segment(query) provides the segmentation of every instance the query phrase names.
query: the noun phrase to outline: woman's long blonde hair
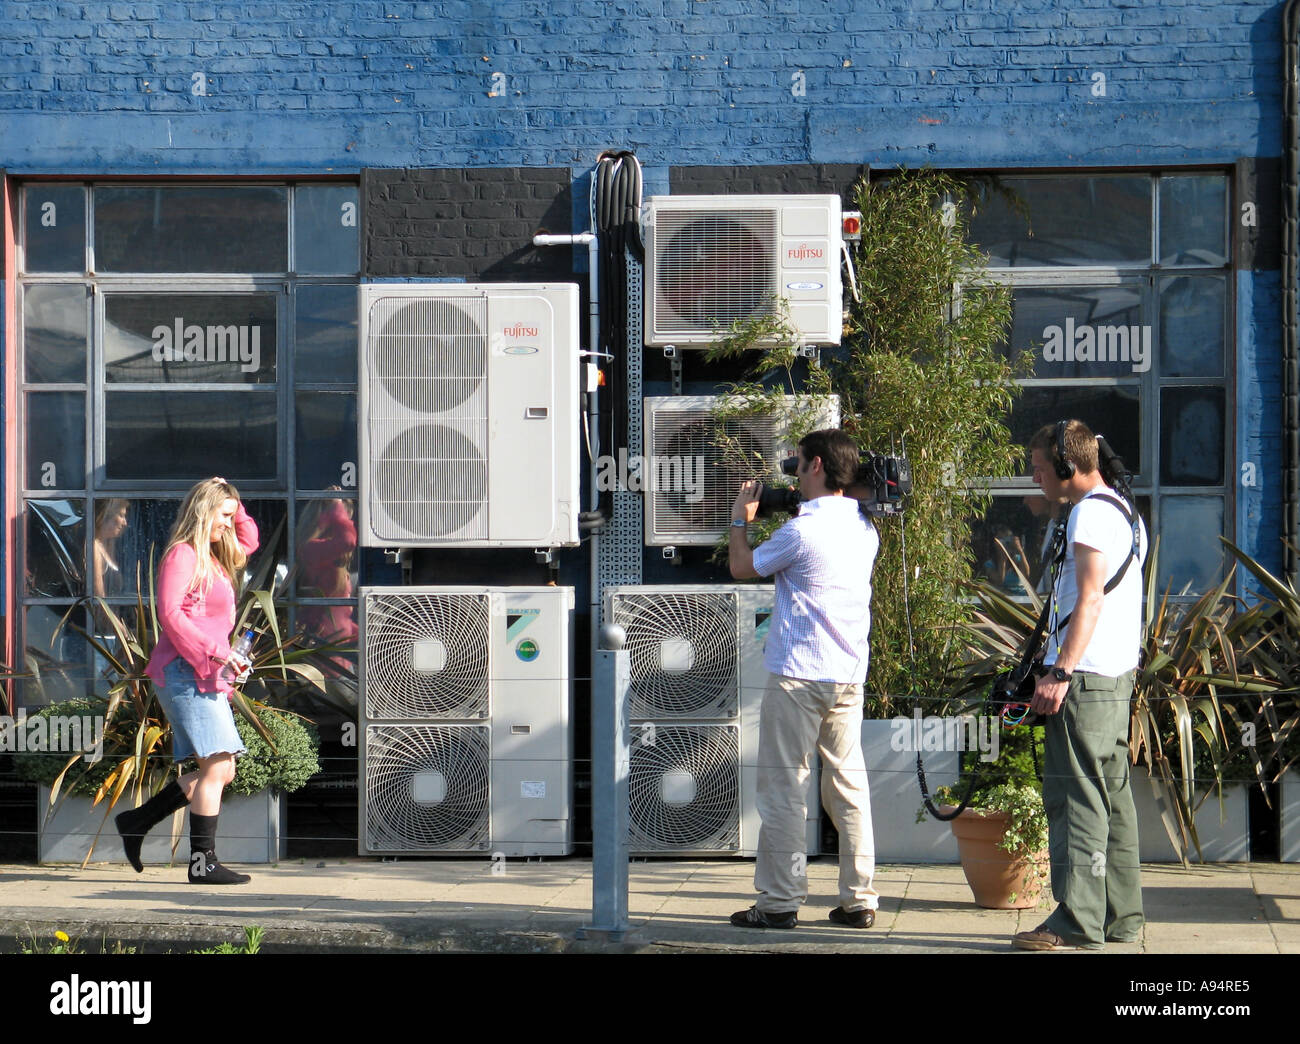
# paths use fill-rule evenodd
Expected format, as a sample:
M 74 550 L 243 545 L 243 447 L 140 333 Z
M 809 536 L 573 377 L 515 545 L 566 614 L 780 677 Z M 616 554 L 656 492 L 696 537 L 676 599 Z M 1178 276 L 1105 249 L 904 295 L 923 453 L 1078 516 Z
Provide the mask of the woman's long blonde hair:
M 196 552 L 195 569 L 186 588 L 206 593 L 211 588 L 217 567 L 223 570 L 237 593 L 239 584 L 237 578 L 248 559 L 233 530 L 224 531 L 214 550 L 211 540 L 211 526 L 221 507 L 227 499 L 241 500 L 237 488 L 222 479 L 213 477 L 199 482 L 186 495 L 168 541 L 167 551 L 179 544 L 189 544 Z

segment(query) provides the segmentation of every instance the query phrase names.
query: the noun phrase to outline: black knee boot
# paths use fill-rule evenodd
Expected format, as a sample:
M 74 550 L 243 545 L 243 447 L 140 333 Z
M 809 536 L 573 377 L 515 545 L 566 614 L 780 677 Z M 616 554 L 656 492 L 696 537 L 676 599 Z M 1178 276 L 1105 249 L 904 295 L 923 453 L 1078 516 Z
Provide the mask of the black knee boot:
M 143 868 L 140 854 L 144 838 L 149 829 L 189 802 L 177 781 L 173 780 L 157 794 L 139 808 L 128 810 L 117 815 L 115 821 L 127 857 L 136 872 L 142 872 Z
M 252 879 L 249 875 L 236 872 L 220 864 L 215 852 L 215 844 L 218 816 L 203 816 L 194 814 L 192 809 L 190 814 L 191 832 L 191 856 L 188 875 L 189 882 L 196 884 L 242 884 Z

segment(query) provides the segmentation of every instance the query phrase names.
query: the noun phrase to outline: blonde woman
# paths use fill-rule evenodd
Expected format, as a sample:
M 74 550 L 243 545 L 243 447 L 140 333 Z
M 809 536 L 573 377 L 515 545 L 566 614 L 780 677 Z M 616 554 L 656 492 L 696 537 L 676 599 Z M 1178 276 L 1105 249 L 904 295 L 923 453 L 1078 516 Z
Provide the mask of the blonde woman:
M 140 853 L 146 831 L 178 809 L 190 804 L 191 843 L 190 884 L 239 884 L 251 879 L 220 864 L 214 848 L 223 788 L 235 777 L 235 757 L 245 751 L 230 708 L 231 676 L 243 676 L 249 663 L 231 651 L 230 636 L 235 623 L 236 581 L 250 553 L 258 547 L 258 527 L 245 511 L 236 489 L 220 476 L 199 481 L 185 497 L 160 566 L 156 606 L 161 634 L 145 671 L 153 681 L 173 733 L 173 756 L 177 763 L 194 756 L 199 768 L 176 779 L 141 807 L 118 815 L 116 821 L 127 856 L 138 873 L 143 870 Z

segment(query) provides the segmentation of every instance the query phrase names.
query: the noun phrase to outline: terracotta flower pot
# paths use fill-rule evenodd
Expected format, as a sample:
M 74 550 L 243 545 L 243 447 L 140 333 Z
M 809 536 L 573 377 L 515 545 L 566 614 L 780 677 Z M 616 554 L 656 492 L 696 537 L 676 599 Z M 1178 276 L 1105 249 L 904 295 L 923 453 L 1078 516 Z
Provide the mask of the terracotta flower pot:
M 1032 858 L 1014 856 L 999 847 L 1010 818 L 1008 813 L 967 809 L 949 823 L 958 844 L 962 868 L 977 904 L 986 909 L 1017 909 L 1032 908 L 1038 903 L 1042 890 L 1042 878 L 1038 868 L 1046 868 L 1048 857 L 1046 851 L 1037 852 Z M 944 806 L 941 811 L 950 812 L 954 806 Z

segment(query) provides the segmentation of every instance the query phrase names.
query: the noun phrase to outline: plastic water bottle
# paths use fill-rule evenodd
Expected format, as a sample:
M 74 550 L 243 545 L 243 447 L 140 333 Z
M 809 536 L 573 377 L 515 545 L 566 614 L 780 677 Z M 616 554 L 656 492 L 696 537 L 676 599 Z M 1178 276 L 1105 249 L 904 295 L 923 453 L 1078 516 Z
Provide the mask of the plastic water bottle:
M 232 653 L 242 657 L 248 659 L 254 644 L 257 632 L 252 628 L 248 628 L 243 633 L 232 648 Z M 228 662 L 220 670 L 220 678 L 228 683 L 233 684 L 238 676 Z

